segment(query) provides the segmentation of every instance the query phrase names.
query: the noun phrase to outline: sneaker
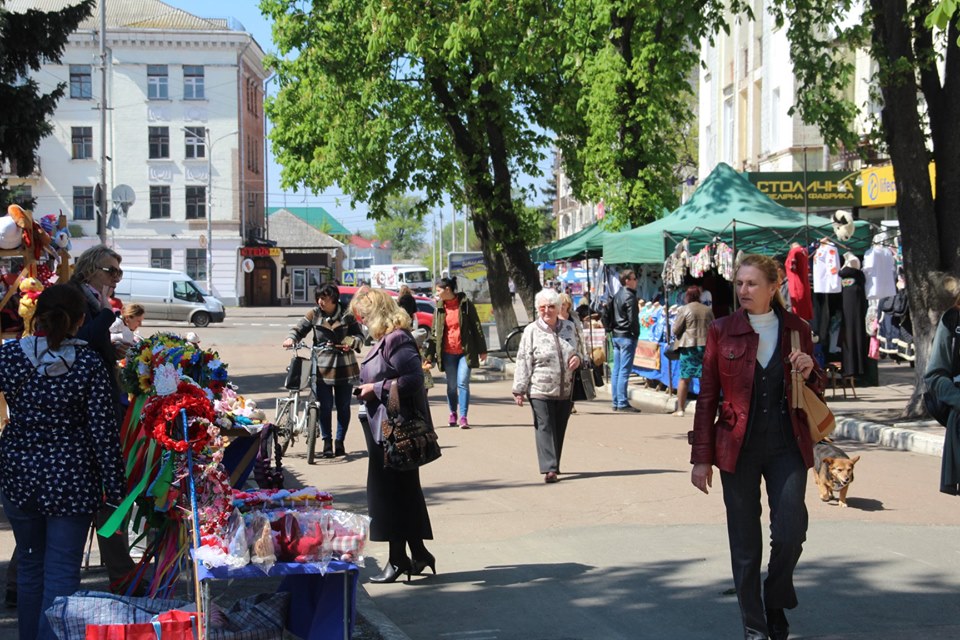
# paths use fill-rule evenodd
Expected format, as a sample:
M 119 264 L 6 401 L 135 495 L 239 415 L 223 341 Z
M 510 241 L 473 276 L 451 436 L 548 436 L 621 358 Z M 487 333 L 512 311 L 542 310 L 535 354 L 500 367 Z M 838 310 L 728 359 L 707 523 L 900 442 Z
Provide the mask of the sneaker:
M 461 417 L 459 421 L 459 425 L 461 429 L 469 429 L 470 427 L 468 423 L 467 416 L 465 415 Z
M 448 423 L 450 427 L 456 427 L 457 425 L 457 413 L 455 412 L 451 412 L 449 416 L 449 423 Z

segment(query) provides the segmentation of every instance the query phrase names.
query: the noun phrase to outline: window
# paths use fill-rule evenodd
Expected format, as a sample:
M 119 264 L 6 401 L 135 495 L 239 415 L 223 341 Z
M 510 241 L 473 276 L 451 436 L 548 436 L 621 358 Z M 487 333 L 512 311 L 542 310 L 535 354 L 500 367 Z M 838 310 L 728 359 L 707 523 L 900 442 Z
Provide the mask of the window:
M 206 249 L 188 249 L 186 251 L 186 272 L 194 281 L 206 281 Z
M 205 129 L 202 127 L 185 127 L 185 158 L 190 159 L 204 158 L 206 156 Z
M 92 127 L 71 127 L 72 149 L 72 159 L 88 159 L 93 157 Z
M 202 219 L 206 218 L 206 188 L 202 186 L 186 186 L 186 219 Z
M 148 99 L 153 100 L 164 100 L 169 99 L 168 72 L 166 65 L 147 65 L 148 91 Z
M 170 218 L 171 213 L 170 186 L 150 186 L 150 219 Z
M 148 155 L 149 159 L 165 159 L 170 157 L 169 132 L 169 127 L 149 127 L 149 132 L 148 136 L 149 140 Z
M 70 75 L 70 97 L 80 99 L 88 99 L 92 98 L 92 69 L 91 65 L 69 65 Z
M 204 87 L 204 66 L 186 65 L 183 67 L 184 83 L 183 99 L 188 100 L 200 100 L 205 98 Z
M 155 249 L 151 249 L 150 258 L 150 264 L 151 268 L 172 269 L 172 249 Z
M 94 187 L 77 186 L 73 186 L 73 220 L 94 220 L 95 216 L 94 191 Z
M 183 300 L 190 302 L 202 302 L 203 298 L 200 291 L 192 282 L 186 281 L 176 281 L 173 283 L 174 287 L 174 297 Z

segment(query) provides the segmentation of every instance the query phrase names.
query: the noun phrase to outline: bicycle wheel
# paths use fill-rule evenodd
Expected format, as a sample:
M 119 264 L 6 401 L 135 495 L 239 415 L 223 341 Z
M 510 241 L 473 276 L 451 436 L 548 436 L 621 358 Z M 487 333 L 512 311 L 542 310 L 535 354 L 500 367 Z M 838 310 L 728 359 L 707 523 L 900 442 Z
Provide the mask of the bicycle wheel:
M 523 331 L 519 328 L 512 331 L 508 336 L 504 344 L 504 349 L 508 358 L 512 361 L 515 361 Z
M 291 402 L 287 399 L 277 413 L 275 423 L 277 430 L 277 437 L 281 447 L 282 454 L 285 455 L 295 436 L 295 417 L 291 411 Z
M 318 407 L 311 401 L 308 405 L 306 417 L 306 425 L 308 453 L 308 464 L 314 464 L 315 456 L 315 446 L 317 437 L 318 423 Z

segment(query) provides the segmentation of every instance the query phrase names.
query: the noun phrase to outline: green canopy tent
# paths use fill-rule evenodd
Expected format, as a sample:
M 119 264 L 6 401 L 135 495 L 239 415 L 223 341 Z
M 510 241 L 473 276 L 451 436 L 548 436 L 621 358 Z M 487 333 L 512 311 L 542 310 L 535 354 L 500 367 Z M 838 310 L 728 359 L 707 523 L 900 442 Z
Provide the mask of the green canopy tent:
M 802 243 L 827 237 L 839 247 L 862 253 L 869 247 L 873 233 L 868 223 L 859 220 L 854 225 L 854 236 L 843 243 L 833 238 L 834 233 L 831 221 L 819 216 L 801 213 L 776 204 L 729 166 L 721 162 L 702 183 L 690 199 L 669 215 L 645 226 L 627 232 L 605 235 L 603 245 L 603 257 L 606 264 L 643 263 L 651 264 L 662 263 L 667 255 L 685 238 L 693 252 L 714 241 L 724 241 L 740 250 L 771 255 L 787 253 L 792 242 Z
M 555 244 L 546 246 L 540 254 L 544 259 L 553 261 L 558 260 L 574 260 L 600 256 L 602 252 L 602 239 L 605 234 L 599 223 L 594 223 L 581 230 L 556 242 Z

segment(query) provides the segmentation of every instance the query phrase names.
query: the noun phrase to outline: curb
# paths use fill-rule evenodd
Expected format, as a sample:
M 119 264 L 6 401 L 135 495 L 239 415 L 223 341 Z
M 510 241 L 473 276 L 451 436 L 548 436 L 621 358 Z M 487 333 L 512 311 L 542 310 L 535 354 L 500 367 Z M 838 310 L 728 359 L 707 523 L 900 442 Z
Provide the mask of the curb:
M 379 635 L 380 640 L 411 640 L 409 636 L 405 633 L 389 618 L 378 609 L 374 601 L 365 590 L 361 584 L 356 592 L 356 605 L 357 613 L 367 621 L 376 631 Z
M 875 443 L 889 448 L 907 451 L 927 455 L 942 457 L 945 436 L 920 432 L 901 427 L 884 425 L 848 417 L 837 416 L 837 428 L 833 435 L 838 438 L 855 440 L 866 443 Z

